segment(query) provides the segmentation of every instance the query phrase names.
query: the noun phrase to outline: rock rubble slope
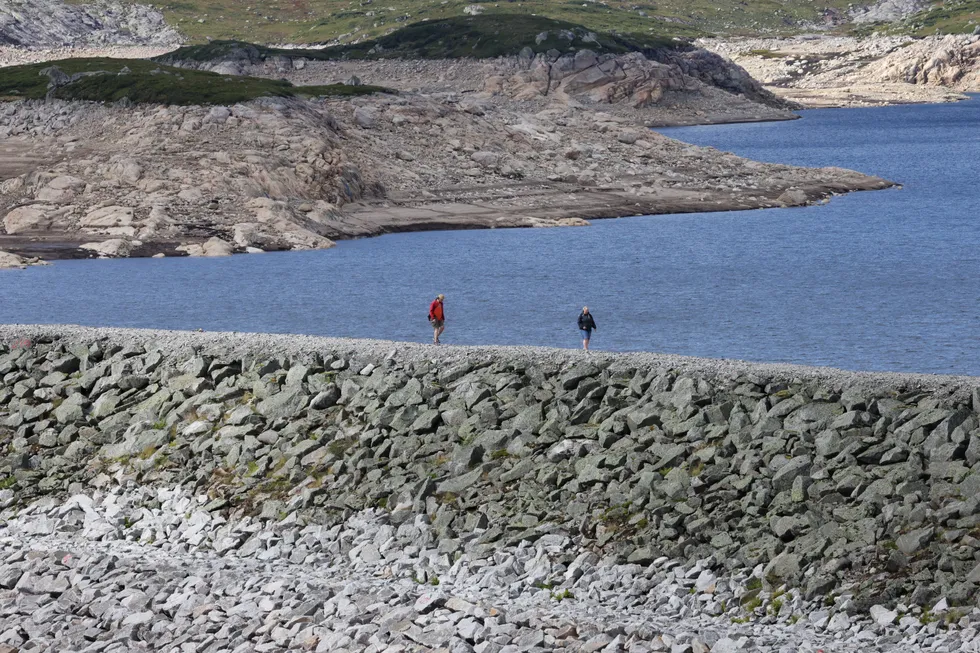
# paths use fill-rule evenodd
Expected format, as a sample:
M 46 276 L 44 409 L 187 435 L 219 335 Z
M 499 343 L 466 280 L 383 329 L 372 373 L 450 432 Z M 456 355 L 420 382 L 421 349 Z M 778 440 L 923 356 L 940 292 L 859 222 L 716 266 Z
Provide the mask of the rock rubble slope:
M 149 59 L 166 53 L 172 50 L 172 46 L 133 46 L 129 45 L 109 46 L 68 46 L 41 48 L 24 48 L 13 46 L 0 46 L 0 67 L 4 67 L 68 59 L 87 58 L 114 58 Z
M 0 646 L 34 650 L 367 651 L 796 651 L 978 651 L 980 392 L 978 379 L 867 374 L 648 355 L 594 355 L 529 348 L 446 348 L 299 337 L 10 326 L 0 329 L 6 345 L 0 358 L 0 500 L 5 558 L 0 564 Z
M 147 5 L 100 0 L 96 2 L 67 4 L 61 0 L 5 0 L 0 6 L 0 44 L 28 48 L 130 45 L 175 46 L 183 42 L 180 34 L 166 23 L 161 12 Z

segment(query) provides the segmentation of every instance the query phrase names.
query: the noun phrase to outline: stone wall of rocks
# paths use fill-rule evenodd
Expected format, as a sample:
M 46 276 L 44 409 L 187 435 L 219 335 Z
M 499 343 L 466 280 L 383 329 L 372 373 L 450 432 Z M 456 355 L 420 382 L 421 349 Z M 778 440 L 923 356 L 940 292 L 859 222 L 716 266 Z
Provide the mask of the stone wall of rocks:
M 378 520 L 368 557 L 375 563 L 384 558 L 381 525 L 392 536 L 424 525 L 428 544 L 449 569 L 456 560 L 491 560 L 502 552 L 546 545 L 553 557 L 548 564 L 524 566 L 522 579 L 539 588 L 573 588 L 585 555 L 620 568 L 653 570 L 669 559 L 689 570 L 726 580 L 730 600 L 696 599 L 714 615 L 772 615 L 772 602 L 788 590 L 797 602 L 783 618 L 804 604 L 834 606 L 816 617 L 822 628 L 849 628 L 848 615 L 883 614 L 882 628 L 918 606 L 966 619 L 975 614 L 980 580 L 980 396 L 977 379 L 867 374 L 648 355 L 609 355 L 516 348 L 450 348 L 295 337 L 101 330 L 61 327 L 0 327 L 4 344 L 0 359 L 0 503 L 5 516 L 50 537 L 84 531 L 89 539 L 180 545 L 182 553 L 204 548 L 223 556 L 300 562 L 319 551 L 309 529 L 351 529 L 352 519 Z M 290 538 L 269 535 L 259 523 L 294 527 Z

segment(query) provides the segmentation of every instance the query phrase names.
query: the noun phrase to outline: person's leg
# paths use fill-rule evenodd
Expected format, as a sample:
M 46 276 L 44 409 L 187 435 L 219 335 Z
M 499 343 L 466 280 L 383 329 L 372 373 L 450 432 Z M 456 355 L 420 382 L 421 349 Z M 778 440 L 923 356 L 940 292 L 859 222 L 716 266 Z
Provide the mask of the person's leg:
M 591 335 L 589 331 L 583 329 L 583 349 L 587 351 L 589 350 L 590 335 Z
M 441 335 L 444 331 L 444 324 L 439 325 L 435 330 L 435 343 L 439 345 L 439 339 Z

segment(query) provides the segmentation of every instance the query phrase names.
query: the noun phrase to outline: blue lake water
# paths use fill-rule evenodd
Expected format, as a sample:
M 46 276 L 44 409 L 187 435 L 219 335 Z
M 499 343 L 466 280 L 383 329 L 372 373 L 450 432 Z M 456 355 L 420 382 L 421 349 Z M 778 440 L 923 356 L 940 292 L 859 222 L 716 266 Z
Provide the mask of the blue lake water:
M 72 323 L 116 326 L 304 333 L 426 342 L 432 336 L 425 318 L 429 301 L 438 292 L 447 294 L 447 344 L 527 344 L 564 347 L 581 346 L 575 321 L 582 304 L 590 305 L 598 324 L 594 349 L 641 350 L 764 361 L 784 361 L 855 369 L 980 374 L 980 98 L 959 104 L 804 112 L 802 121 L 665 129 L 670 136 L 765 161 L 849 167 L 901 182 L 905 188 L 835 198 L 829 205 L 796 209 L 676 215 L 597 221 L 589 228 L 408 233 L 343 243 L 327 251 L 238 256 L 226 259 L 151 259 L 58 262 L 50 267 L 0 273 L 0 323 Z

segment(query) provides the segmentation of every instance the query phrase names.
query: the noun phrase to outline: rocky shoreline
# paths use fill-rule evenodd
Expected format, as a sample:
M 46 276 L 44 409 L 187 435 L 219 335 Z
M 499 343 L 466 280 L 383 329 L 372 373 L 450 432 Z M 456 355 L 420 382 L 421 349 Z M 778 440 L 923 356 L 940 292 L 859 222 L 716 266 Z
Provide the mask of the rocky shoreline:
M 710 148 L 685 145 L 650 130 L 658 126 L 796 119 L 792 105 L 759 86 L 744 70 L 703 49 L 669 46 L 650 53 L 538 52 L 526 47 L 518 55 L 479 60 L 314 61 L 287 53 L 264 57 L 259 49 L 247 45 L 230 48 L 214 61 L 168 56 L 168 63 L 220 73 L 229 84 L 245 75 L 288 79 L 297 85 L 318 87 L 339 82 L 383 86 L 396 92 L 341 99 L 264 98 L 226 107 L 163 106 L 30 100 L 0 105 L 0 213 L 4 227 L 0 250 L 24 257 L 60 258 L 166 256 L 221 256 L 238 253 L 333 247 L 335 241 L 394 232 L 441 229 L 582 226 L 594 219 L 654 214 L 774 208 L 819 203 L 841 193 L 889 188 L 893 182 L 838 168 L 811 169 L 753 162 Z
M 980 92 L 980 35 L 949 35 L 916 39 L 896 36 L 859 38 L 838 36 L 801 35 L 787 38 L 764 38 L 729 40 L 704 40 L 701 45 L 743 67 L 770 91 L 781 97 L 810 108 L 878 106 L 896 104 L 952 102 L 967 99 L 965 93 Z
M 124 107 L 62 102 L 22 102 L 0 107 L 0 134 L 7 134 L 0 160 L 7 180 L 0 185 L 5 231 L 0 250 L 48 258 L 87 256 L 206 255 L 330 247 L 337 240 L 408 230 L 460 228 L 536 227 L 587 224 L 587 219 L 674 212 L 692 212 L 798 206 L 818 202 L 843 192 L 888 188 L 892 182 L 837 168 L 810 169 L 753 162 L 710 148 L 687 145 L 659 135 L 611 106 L 589 106 L 546 99 L 517 100 L 492 94 L 406 93 L 344 100 L 265 99 L 231 107 Z M 678 117 L 697 117 L 698 93 L 666 91 L 657 107 Z
M 975 479 L 980 478 L 980 378 L 869 373 L 644 354 L 597 354 L 536 348 L 464 348 L 278 335 L 201 333 L 11 325 L 0 327 L 0 485 L 0 539 L 9 553 L 0 567 L 0 646 L 41 645 L 61 650 L 366 651 L 656 651 L 978 651 L 980 555 Z

